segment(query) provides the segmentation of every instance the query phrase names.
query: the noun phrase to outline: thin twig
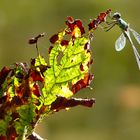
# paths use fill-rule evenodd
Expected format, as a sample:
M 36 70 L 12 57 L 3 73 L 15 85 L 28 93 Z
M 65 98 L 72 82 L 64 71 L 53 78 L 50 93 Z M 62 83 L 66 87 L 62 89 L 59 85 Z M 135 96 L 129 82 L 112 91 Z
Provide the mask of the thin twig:
M 39 136 L 39 135 L 34 132 L 29 136 L 28 135 L 28 140 L 46 140 L 48 139 L 44 139 Z

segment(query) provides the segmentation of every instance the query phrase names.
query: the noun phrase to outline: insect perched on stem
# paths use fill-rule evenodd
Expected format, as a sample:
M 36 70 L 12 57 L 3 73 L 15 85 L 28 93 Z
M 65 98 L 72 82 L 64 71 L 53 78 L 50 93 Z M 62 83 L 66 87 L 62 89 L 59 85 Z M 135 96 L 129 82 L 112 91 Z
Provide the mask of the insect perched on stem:
M 118 25 L 122 31 L 122 33 L 116 41 L 115 43 L 115 47 L 116 51 L 120 51 L 125 47 L 126 43 L 126 38 L 129 41 L 132 47 L 134 54 L 136 58 L 137 63 L 140 70 L 140 56 L 135 46 L 134 45 L 130 36 L 130 32 L 133 32 L 131 33 L 135 36 L 134 37 L 138 43 L 139 45 L 140 43 L 140 33 L 139 35 L 136 31 L 129 27 L 129 24 L 124 21 L 121 17 L 121 14 L 117 12 L 116 13 L 115 12 L 111 18 L 113 21 L 109 23 L 110 22 L 106 22 L 108 25 L 108 27 L 105 27 L 105 30 L 108 31 L 116 25 Z
M 38 41 L 38 39 L 45 36 L 45 33 L 40 33 L 40 34 L 35 37 L 34 37 L 30 39 L 29 39 L 28 43 L 31 44 L 36 44 L 37 53 L 39 56 L 39 50 L 37 45 Z

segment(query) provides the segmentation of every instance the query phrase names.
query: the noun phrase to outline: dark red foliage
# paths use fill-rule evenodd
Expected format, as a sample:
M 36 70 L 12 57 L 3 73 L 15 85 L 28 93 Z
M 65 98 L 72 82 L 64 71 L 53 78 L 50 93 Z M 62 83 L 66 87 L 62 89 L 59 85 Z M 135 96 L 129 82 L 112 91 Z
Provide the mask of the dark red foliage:
M 20 106 L 20 105 L 24 104 L 23 98 L 18 96 L 14 96 L 11 102 L 12 105 Z
M 88 24 L 89 28 L 89 30 L 94 29 L 95 29 L 99 26 L 98 25 L 105 21 L 107 16 L 111 11 L 111 9 L 108 9 L 106 12 L 100 13 L 98 17 L 94 19 Z
M 68 16 L 67 19 L 67 21 L 65 22 L 68 27 L 68 30 L 66 32 L 67 34 L 71 34 L 71 36 L 73 32 L 76 26 L 77 27 L 80 29 L 81 33 L 81 35 L 85 33 L 84 27 L 83 26 L 81 20 L 77 19 L 73 19 L 72 17 Z
M 29 39 L 28 43 L 31 44 L 36 44 L 39 38 L 44 37 L 45 33 L 42 33 L 38 35 L 37 36 L 30 39 Z
M 67 21 L 70 23 L 74 23 L 74 19 L 70 16 L 67 16 Z
M 87 42 L 84 47 L 85 50 L 90 50 L 90 44 L 91 43 Z
M 34 81 L 38 81 L 43 82 L 44 80 L 41 76 L 39 72 L 35 70 L 33 71 L 31 71 L 30 76 L 33 80 Z
M 24 82 L 22 81 L 24 83 L 21 84 L 17 87 L 15 87 L 15 93 L 16 93 L 14 97 L 13 97 L 11 101 L 11 105 L 14 105 L 19 106 L 24 104 L 28 101 L 28 97 L 30 97 L 30 93 L 31 95 L 30 90 L 28 82 L 28 80 L 27 78 Z
M 61 43 L 62 46 L 67 46 L 69 42 L 68 40 L 62 40 Z
M 92 21 L 88 24 L 89 28 L 89 30 L 94 29 L 96 29 L 97 25 L 98 25 L 99 21 L 98 19 L 93 19 L 93 21 Z
M 49 55 L 50 54 L 53 47 L 54 46 L 50 46 L 48 50 Z
M 25 88 L 26 88 L 24 84 L 21 84 L 18 88 L 17 86 L 15 90 L 17 94 L 17 96 L 21 98 L 25 92 Z
M 52 44 L 53 44 L 59 39 L 58 34 L 55 34 L 49 39 Z
M 16 130 L 15 130 L 14 126 L 10 125 L 9 126 L 7 129 L 7 134 L 6 134 L 8 139 L 11 140 L 15 140 L 15 139 L 17 136 Z
M 13 112 L 11 116 L 13 121 L 18 118 L 19 118 L 19 113 L 15 112 Z
M 11 70 L 11 69 L 7 67 L 3 67 L 1 71 L 0 72 L 0 89 L 1 87 L 1 86 L 5 80 Z
M 41 94 L 40 89 L 39 90 L 39 86 L 36 82 L 33 86 L 33 91 L 32 89 L 33 94 L 37 96 L 38 98 Z
M 108 15 L 105 13 L 100 13 L 100 15 L 96 18 L 99 20 L 99 24 L 100 23 L 105 21 L 105 17 Z
M 7 140 L 6 136 L 0 136 L 0 140 Z
M 78 99 L 74 98 L 68 99 L 64 97 L 60 96 L 57 96 L 57 99 L 53 102 L 51 106 L 51 110 L 55 111 L 56 112 L 57 112 L 62 109 L 70 108 L 78 105 L 82 105 L 87 107 L 91 107 L 93 104 L 94 102 L 95 104 L 95 99 L 80 99 L 82 98 Z
M 93 78 L 93 75 L 89 73 L 85 75 L 84 78 L 84 79 L 79 80 L 76 84 L 72 85 L 72 91 L 74 94 L 83 88 L 87 87 L 87 85 L 88 87 L 90 83 Z
M 36 60 L 35 59 L 31 59 L 31 66 L 35 66 L 35 62 Z
M 90 66 L 93 62 L 93 59 L 91 58 L 87 65 L 89 68 Z
M 26 80 L 24 85 L 25 87 L 25 91 L 22 97 L 24 103 L 28 102 L 28 99 L 31 95 L 29 84 L 29 82 L 30 81 Z
M 7 95 L 0 97 L 0 104 L 6 103 L 9 99 L 9 96 Z
M 82 63 L 80 66 L 80 70 L 83 71 L 84 71 L 84 68 Z

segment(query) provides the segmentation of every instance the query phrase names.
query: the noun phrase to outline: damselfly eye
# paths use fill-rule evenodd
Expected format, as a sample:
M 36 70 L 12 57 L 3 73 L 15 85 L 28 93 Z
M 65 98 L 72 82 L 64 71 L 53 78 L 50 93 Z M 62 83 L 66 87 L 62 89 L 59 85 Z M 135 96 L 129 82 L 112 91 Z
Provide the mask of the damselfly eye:
M 117 12 L 113 14 L 113 18 L 115 19 L 119 19 L 121 16 L 121 14 Z

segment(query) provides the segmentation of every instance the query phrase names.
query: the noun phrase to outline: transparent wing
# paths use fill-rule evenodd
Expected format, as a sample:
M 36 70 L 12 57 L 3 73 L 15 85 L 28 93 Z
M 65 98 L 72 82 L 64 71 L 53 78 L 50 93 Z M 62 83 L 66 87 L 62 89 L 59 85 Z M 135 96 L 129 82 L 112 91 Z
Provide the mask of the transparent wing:
M 117 39 L 115 43 L 115 47 L 116 51 L 120 51 L 125 47 L 126 41 L 126 36 L 125 38 L 124 33 L 122 33 L 118 39 Z
M 130 28 L 129 29 L 132 33 L 139 44 L 140 44 L 140 34 L 139 34 L 134 30 Z
M 133 44 L 132 46 L 136 59 L 139 69 L 140 71 L 140 56 L 137 50 Z
M 139 71 L 140 69 L 140 56 L 138 52 L 131 39 L 130 35 L 129 30 L 126 32 L 125 33 L 128 39 L 129 40 L 131 45 L 136 59 L 138 65 Z

